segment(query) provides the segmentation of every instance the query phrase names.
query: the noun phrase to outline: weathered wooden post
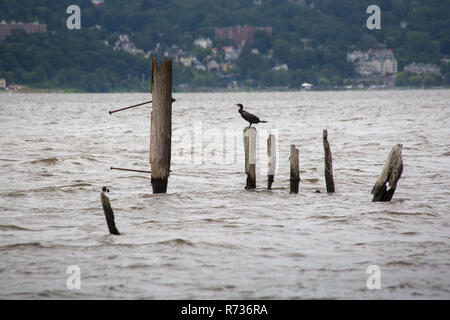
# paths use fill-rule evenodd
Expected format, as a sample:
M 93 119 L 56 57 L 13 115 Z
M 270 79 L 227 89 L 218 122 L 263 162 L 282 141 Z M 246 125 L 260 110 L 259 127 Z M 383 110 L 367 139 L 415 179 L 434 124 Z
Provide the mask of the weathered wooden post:
M 110 234 L 117 235 L 121 235 L 116 227 L 114 219 L 114 215 L 110 202 L 109 198 L 104 194 L 110 190 L 103 186 L 100 196 L 103 209 L 107 223 L 107 224 Z
M 256 128 L 252 127 L 246 127 L 243 132 L 244 140 L 245 162 L 245 171 L 247 175 L 246 185 L 245 189 L 256 189 L 256 137 L 257 133 Z
M 401 176 L 403 171 L 402 152 L 402 144 L 396 144 L 392 149 L 384 165 L 383 169 L 374 186 L 372 190 L 371 194 L 373 194 L 372 202 L 383 201 L 390 201 L 392 198 L 397 186 L 398 181 Z M 388 191 L 385 183 L 389 183 L 390 188 Z
M 271 189 L 272 184 L 274 180 L 274 176 L 276 168 L 276 140 L 274 135 L 270 134 L 267 141 L 268 166 L 268 174 L 267 172 L 268 178 L 268 189 Z
M 293 193 L 298 193 L 299 183 L 300 179 L 299 170 L 299 150 L 294 146 L 296 145 L 292 144 L 290 150 L 290 158 L 289 156 L 290 164 L 290 192 Z
M 172 97 L 172 60 L 164 58 L 159 66 L 154 56 L 152 59 L 151 82 L 152 101 L 151 122 L 150 147 L 151 180 L 153 193 L 167 193 L 167 187 L 168 179 L 170 172 L 171 150 L 172 120 L 172 103 L 174 100 Z
M 323 140 L 325 159 L 325 176 L 327 192 L 329 193 L 333 193 L 335 192 L 335 188 L 333 176 L 332 161 L 332 156 L 330 147 L 329 143 L 327 139 L 328 134 L 326 129 L 324 129 L 323 132 Z

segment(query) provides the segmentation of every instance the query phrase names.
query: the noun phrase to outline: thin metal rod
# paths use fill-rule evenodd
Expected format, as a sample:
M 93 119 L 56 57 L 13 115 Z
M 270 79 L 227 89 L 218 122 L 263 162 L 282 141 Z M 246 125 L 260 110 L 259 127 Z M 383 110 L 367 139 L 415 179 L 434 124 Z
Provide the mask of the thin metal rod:
M 115 170 L 128 171 L 136 172 L 147 173 L 151 173 L 151 171 L 144 170 L 140 170 L 132 169 L 122 168 L 110 167 L 111 170 Z M 172 170 L 169 170 L 169 172 L 172 172 Z
M 138 104 L 122 108 L 114 110 L 110 110 L 109 113 L 111 115 L 113 113 L 125 110 L 136 107 L 150 103 L 152 103 L 152 101 L 149 101 L 145 102 Z
M 147 173 L 151 173 L 151 171 L 142 170 L 130 169 L 122 168 L 110 167 L 111 170 L 115 170 L 128 171 L 134 172 Z

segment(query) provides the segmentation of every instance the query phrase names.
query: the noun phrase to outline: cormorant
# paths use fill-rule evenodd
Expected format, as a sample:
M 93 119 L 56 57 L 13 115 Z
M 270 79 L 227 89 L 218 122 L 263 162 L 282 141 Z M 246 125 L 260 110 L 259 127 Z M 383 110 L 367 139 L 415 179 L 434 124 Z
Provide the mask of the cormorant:
M 241 115 L 243 119 L 244 119 L 250 123 L 249 128 L 250 128 L 252 124 L 264 123 L 268 122 L 266 121 L 260 120 L 259 117 L 244 110 L 243 111 L 243 106 L 240 102 L 239 104 L 236 104 L 234 105 L 239 107 L 239 111 L 238 111 Z

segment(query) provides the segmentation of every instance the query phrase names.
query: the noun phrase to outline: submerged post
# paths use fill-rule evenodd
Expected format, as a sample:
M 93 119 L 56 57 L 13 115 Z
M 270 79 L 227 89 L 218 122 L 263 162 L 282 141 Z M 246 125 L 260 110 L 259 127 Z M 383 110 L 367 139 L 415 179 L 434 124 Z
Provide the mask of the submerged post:
M 172 103 L 175 99 L 172 99 L 172 59 L 164 59 L 159 66 L 154 56 L 152 59 L 151 82 L 152 101 L 151 122 L 150 147 L 151 180 L 153 193 L 166 193 L 170 169 L 171 151 L 172 119 Z
M 383 201 L 387 202 L 391 200 L 396 189 L 398 181 L 401 176 L 403 171 L 402 152 L 402 144 L 396 144 L 392 149 L 384 165 L 383 169 L 374 186 L 372 190 L 371 194 L 373 194 L 372 202 Z M 387 190 L 386 183 L 389 183 L 390 190 Z
M 114 215 L 110 202 L 109 198 L 104 194 L 109 191 L 106 187 L 103 187 L 100 196 L 103 209 L 107 223 L 107 224 L 110 234 L 117 235 L 121 235 L 116 227 L 114 219 Z
M 323 132 L 323 141 L 325 157 L 325 176 L 327 192 L 329 193 L 333 193 L 335 192 L 335 188 L 333 176 L 332 161 L 332 156 L 330 146 L 327 137 L 328 134 L 326 129 L 324 129 Z
M 300 177 L 299 172 L 299 150 L 294 146 L 296 145 L 292 144 L 290 150 L 290 158 L 289 156 L 290 164 L 290 192 L 293 193 L 298 193 Z
M 272 134 L 270 134 L 267 141 L 268 164 L 268 174 L 267 172 L 268 178 L 268 189 L 271 189 L 272 184 L 274 180 L 274 176 L 276 168 L 276 147 L 275 136 Z
M 256 128 L 252 127 L 248 128 L 248 127 L 244 129 L 244 140 L 245 162 L 245 171 L 247 175 L 246 185 L 245 189 L 256 189 L 256 137 L 257 133 Z

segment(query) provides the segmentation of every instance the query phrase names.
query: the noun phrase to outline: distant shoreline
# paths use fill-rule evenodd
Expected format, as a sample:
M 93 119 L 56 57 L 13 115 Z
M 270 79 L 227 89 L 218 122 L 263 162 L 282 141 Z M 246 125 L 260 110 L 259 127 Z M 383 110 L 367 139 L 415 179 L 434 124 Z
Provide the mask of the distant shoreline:
M 396 91 L 419 90 L 448 90 L 450 87 L 395 87 L 391 88 L 352 88 L 346 89 L 342 88 L 338 89 L 315 89 L 311 90 L 293 89 L 274 88 L 260 89 L 250 88 L 228 89 L 219 89 L 221 88 L 211 89 L 206 88 L 194 90 L 180 90 L 174 89 L 173 93 L 220 93 L 253 92 L 335 92 L 358 91 Z M 39 93 L 47 93 L 70 94 L 74 93 L 77 94 L 110 94 L 125 93 L 127 94 L 132 93 L 150 93 L 150 91 L 121 91 L 99 92 L 88 92 L 71 89 L 42 89 L 27 87 L 23 87 L 15 90 L 0 90 L 0 94 L 16 94 Z

